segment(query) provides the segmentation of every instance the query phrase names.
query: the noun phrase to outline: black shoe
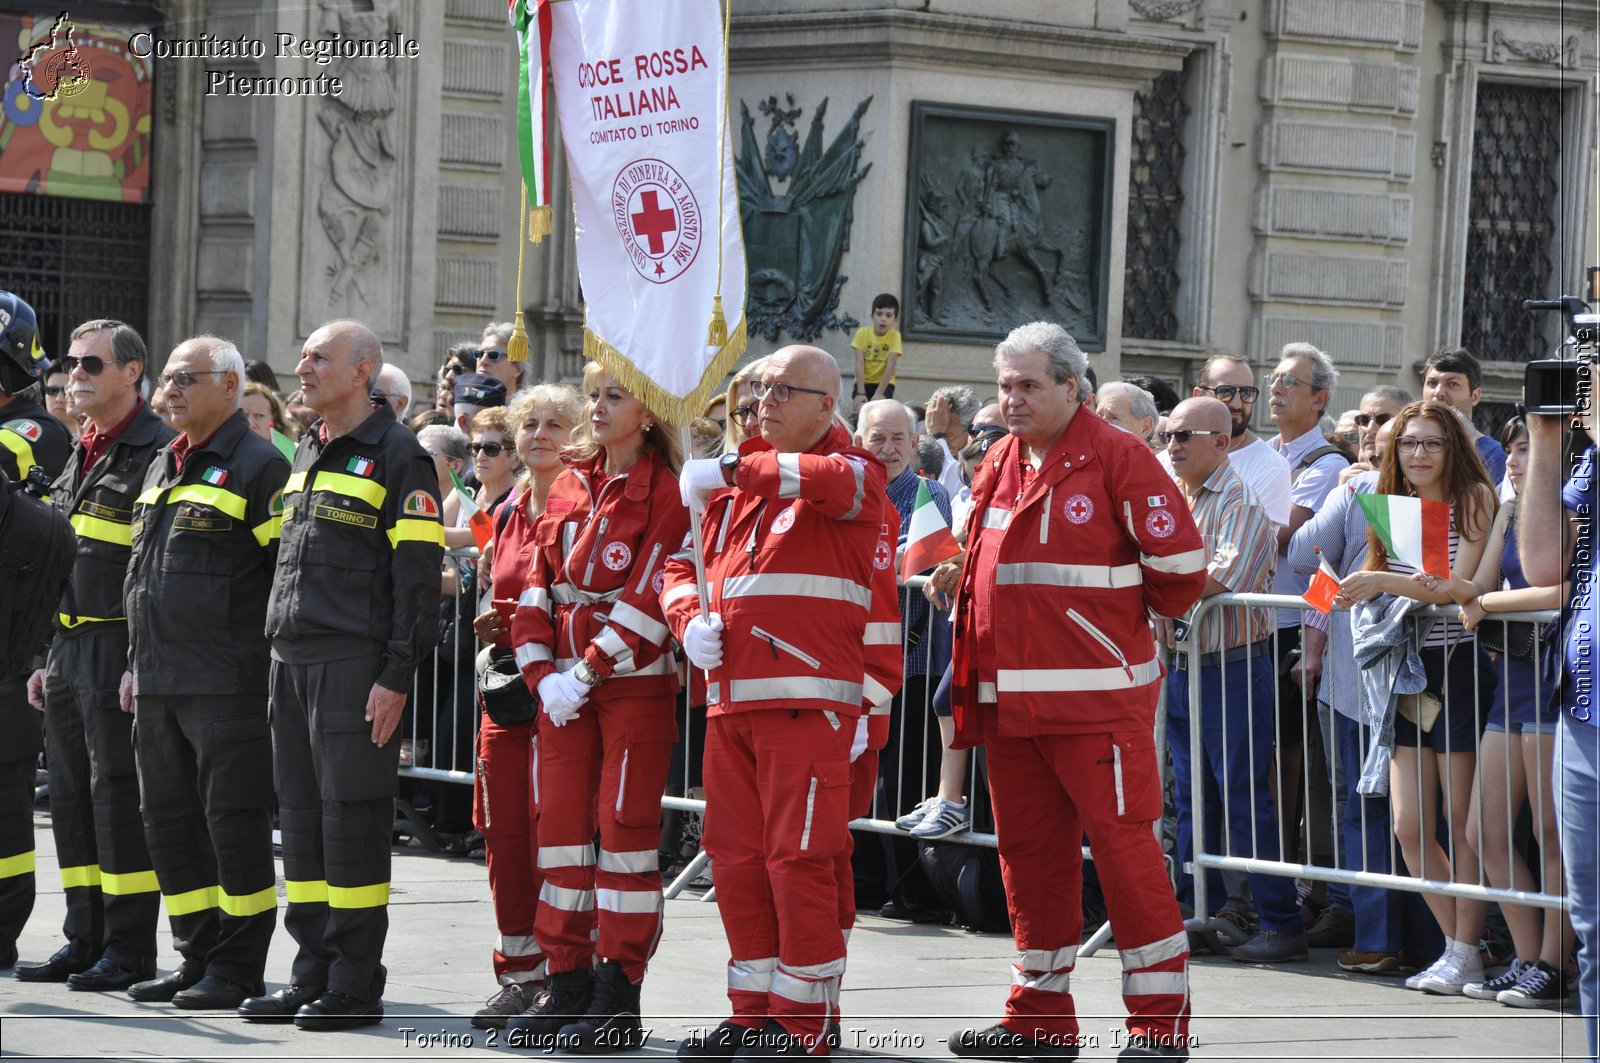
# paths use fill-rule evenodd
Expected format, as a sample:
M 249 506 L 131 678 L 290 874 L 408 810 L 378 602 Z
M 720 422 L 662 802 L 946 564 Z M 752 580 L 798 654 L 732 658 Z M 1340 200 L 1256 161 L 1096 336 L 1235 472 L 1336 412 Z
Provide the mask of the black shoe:
M 323 1031 L 340 1030 L 375 1024 L 382 1020 L 384 1013 L 382 1001 L 364 1001 L 340 992 L 330 990 L 315 1000 L 300 1007 L 293 1020 L 296 1027 L 303 1030 Z
M 207 975 L 193 986 L 178 993 L 172 998 L 172 1003 L 178 1008 L 186 1010 L 236 1010 L 247 1000 L 258 996 L 263 990 L 262 986 L 247 987 L 217 975 Z
M 611 961 L 601 961 L 594 970 L 594 992 L 587 1014 L 578 1021 L 564 1026 L 558 1032 L 557 1043 L 566 1051 L 583 1054 L 598 1054 L 636 1048 L 644 1043 L 645 1037 L 640 1015 L 640 987 L 631 983 L 618 964 Z
M 1118 1059 L 1158 1058 L 1187 1061 L 1189 1057 L 1187 1050 L 1162 1041 L 1153 1035 L 1136 1033 L 1129 1036 L 1124 1047 L 1119 1054 Z
M 681 1041 L 677 1049 L 677 1058 L 684 1062 L 732 1060 L 740 1048 L 754 1043 L 760 1038 L 760 1029 L 736 1023 L 731 1020 L 725 1020 L 711 1031 L 693 1033 Z
M 265 1023 L 288 1023 L 293 1021 L 298 1010 L 321 997 L 324 992 L 323 987 L 292 984 L 274 992 L 249 998 L 241 1002 L 237 1010 L 239 1015 L 247 1021 Z
M 740 1047 L 735 1054 L 735 1059 L 757 1059 L 796 1056 L 804 1057 L 810 1055 L 802 1038 L 790 1033 L 777 1021 L 769 1018 L 753 1041 Z M 821 1056 L 827 1057 L 828 1053 L 822 1051 Z
M 586 1018 L 594 996 L 594 976 L 590 968 L 553 974 L 548 977 L 549 993 L 537 1006 L 522 1014 L 509 1018 L 505 1026 L 507 1043 L 513 1047 L 526 1048 L 548 1048 L 556 1045 L 558 1035 L 563 1028 Z
M 166 976 L 134 984 L 128 988 L 128 997 L 139 1002 L 162 1003 L 170 1002 L 177 993 L 188 989 L 201 980 L 201 973 L 186 967 L 180 969 Z
M 87 970 L 67 976 L 68 989 L 79 991 L 108 991 L 125 990 L 137 983 L 153 980 L 155 973 L 153 966 L 130 969 L 111 957 L 105 956 Z
M 1078 1058 L 1079 1048 L 1075 1036 L 1037 1031 L 1032 1037 L 1016 1033 L 998 1023 L 990 1027 L 979 1030 L 968 1029 L 951 1036 L 948 1042 L 951 1052 L 959 1057 L 999 1060 L 1043 1059 L 1061 1059 L 1072 1060 Z
M 46 961 L 36 964 L 27 964 L 16 966 L 13 973 L 16 979 L 28 982 L 64 982 L 70 976 L 89 969 L 94 963 L 94 959 L 75 959 L 69 945 L 62 947 Z

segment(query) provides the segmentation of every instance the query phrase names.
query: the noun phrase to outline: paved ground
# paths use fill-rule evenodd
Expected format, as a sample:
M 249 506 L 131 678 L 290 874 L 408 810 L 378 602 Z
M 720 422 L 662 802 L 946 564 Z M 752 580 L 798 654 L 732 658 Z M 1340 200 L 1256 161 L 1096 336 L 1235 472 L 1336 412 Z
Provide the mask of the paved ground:
M 120 994 L 87 994 L 0 978 L 0 1055 L 49 1059 L 93 1058 L 211 1060 L 424 1059 L 523 1054 L 470 1027 L 467 1018 L 494 987 L 488 964 L 494 933 L 483 864 L 411 849 L 396 853 L 389 947 L 388 1020 L 380 1026 L 333 1035 L 247 1025 L 229 1016 L 195 1016 L 161 1005 L 136 1004 Z M 1311 962 L 1266 970 L 1207 956 L 1192 966 L 1194 1058 L 1209 1060 L 1546 1060 L 1581 1056 L 1581 1031 L 1575 1018 L 1406 991 L 1397 980 L 1348 976 L 1335 967 L 1331 950 L 1318 950 Z M 847 1052 L 882 1059 L 950 1059 L 943 1039 L 964 1025 L 987 1025 L 999 1013 L 1014 953 L 1008 937 L 902 924 L 863 917 L 851 938 L 851 958 L 844 999 Z M 714 905 L 681 898 L 668 903 L 665 935 L 645 986 L 644 1005 L 652 1036 L 641 1057 L 664 1060 L 685 1031 L 723 1018 L 724 941 Z M 1120 965 L 1113 950 L 1080 961 L 1073 982 L 1084 1033 L 1099 1042 L 1083 1051 L 1083 1059 L 1115 1059 L 1121 1022 Z M 47 819 L 38 818 L 40 897 L 19 946 L 24 960 L 42 960 L 58 946 L 63 903 Z M 268 978 L 281 984 L 288 972 L 293 945 L 281 928 L 269 959 Z M 173 965 L 170 938 L 163 930 L 163 972 Z

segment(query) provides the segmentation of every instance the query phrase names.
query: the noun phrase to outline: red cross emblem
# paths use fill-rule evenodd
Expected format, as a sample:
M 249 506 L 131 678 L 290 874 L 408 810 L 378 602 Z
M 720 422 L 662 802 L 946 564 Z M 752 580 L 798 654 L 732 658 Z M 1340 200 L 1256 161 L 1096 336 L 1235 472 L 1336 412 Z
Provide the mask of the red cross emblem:
M 874 565 L 879 570 L 887 569 L 893 560 L 893 551 L 885 540 L 879 540 L 874 552 Z
M 1153 536 L 1160 538 L 1169 537 L 1176 529 L 1176 523 L 1171 514 L 1166 509 L 1155 509 L 1148 514 L 1145 521 L 1146 530 Z
M 606 545 L 602 553 L 602 560 L 608 569 L 615 571 L 620 571 L 626 568 L 632 559 L 631 551 L 626 544 L 619 542 L 613 542 Z
M 640 196 L 642 210 L 631 215 L 634 236 L 645 237 L 651 256 L 660 256 L 665 252 L 664 234 L 677 230 L 676 215 L 672 209 L 660 207 L 658 200 L 658 192 L 654 189 L 647 189 Z
M 1080 525 L 1086 523 L 1093 515 L 1093 503 L 1086 495 L 1079 494 L 1069 497 L 1064 504 L 1063 513 L 1066 519 L 1072 523 Z
M 691 186 L 673 167 L 658 159 L 638 159 L 621 168 L 612 189 L 611 212 L 625 251 L 638 274 L 654 283 L 671 283 L 695 262 L 702 242 L 704 219 Z

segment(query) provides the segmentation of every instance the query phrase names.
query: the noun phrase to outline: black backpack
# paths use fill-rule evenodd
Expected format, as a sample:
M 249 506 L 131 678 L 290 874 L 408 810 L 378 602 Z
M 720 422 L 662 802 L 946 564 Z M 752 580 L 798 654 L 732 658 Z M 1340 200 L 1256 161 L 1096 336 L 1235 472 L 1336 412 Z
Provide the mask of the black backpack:
M 921 843 L 918 862 L 943 905 L 954 912 L 956 924 L 977 932 L 1009 932 L 1010 926 L 1006 894 L 1001 875 L 997 851 L 991 847 L 943 841 Z

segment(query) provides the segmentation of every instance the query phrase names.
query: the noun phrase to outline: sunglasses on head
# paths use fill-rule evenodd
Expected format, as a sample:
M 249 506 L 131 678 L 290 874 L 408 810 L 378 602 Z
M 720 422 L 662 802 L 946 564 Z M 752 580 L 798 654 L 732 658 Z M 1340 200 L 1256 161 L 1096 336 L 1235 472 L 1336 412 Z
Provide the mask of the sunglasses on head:
M 80 366 L 86 375 L 99 376 L 106 367 L 107 361 L 99 355 L 76 356 L 68 355 L 63 357 L 61 366 L 64 371 L 69 373 Z
M 468 445 L 470 450 L 473 454 L 482 454 L 491 458 L 499 456 L 506 448 L 505 444 L 498 442 L 475 442 Z

